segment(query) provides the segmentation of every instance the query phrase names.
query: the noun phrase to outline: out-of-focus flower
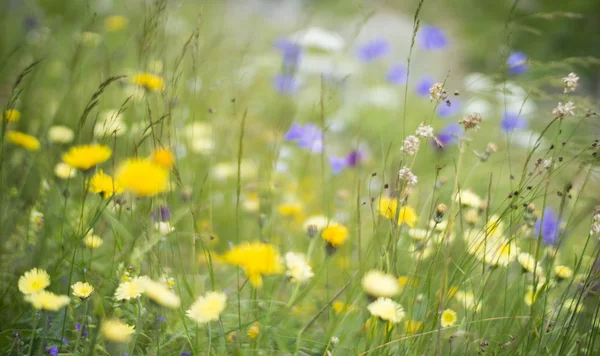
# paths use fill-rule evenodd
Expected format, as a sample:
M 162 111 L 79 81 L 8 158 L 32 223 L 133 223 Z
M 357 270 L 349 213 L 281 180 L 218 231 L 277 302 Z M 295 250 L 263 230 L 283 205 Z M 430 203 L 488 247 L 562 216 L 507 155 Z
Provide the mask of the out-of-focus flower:
M 547 206 L 544 211 L 543 216 L 538 219 L 535 226 L 536 236 L 541 234 L 543 242 L 548 245 L 554 245 L 557 241 L 559 237 L 560 231 L 559 223 L 558 218 L 554 210 Z
M 291 74 L 279 74 L 274 77 L 273 82 L 274 88 L 280 93 L 286 95 L 291 95 L 296 93 L 300 87 L 300 84 L 297 77 Z
M 453 122 L 446 126 L 439 132 L 437 136 L 437 140 L 432 141 L 436 148 L 442 149 L 452 144 L 457 143 L 462 134 L 462 128 L 458 124 Z M 439 147 L 438 143 L 439 144 L 443 147 Z
M 317 233 L 321 231 L 329 225 L 333 224 L 331 225 L 338 224 L 325 216 L 319 215 L 315 215 L 307 218 L 303 225 L 304 230 L 311 236 L 311 232 L 313 238 Z
M 84 237 L 83 242 L 85 246 L 92 249 L 99 248 L 103 243 L 103 241 L 101 237 L 97 235 L 93 234 L 93 230 L 90 230 L 86 236 Z
M 460 101 L 456 100 L 452 100 L 450 103 L 450 101 L 443 103 L 440 104 L 437 109 L 437 115 L 442 118 L 446 118 L 458 115 L 460 113 L 461 109 L 461 105 Z
M 416 93 L 420 96 L 425 97 L 429 97 L 430 95 L 430 88 L 434 87 L 435 81 L 432 77 L 428 76 L 422 76 L 418 81 L 416 84 L 415 89 Z
M 48 129 L 48 138 L 50 142 L 60 144 L 66 144 L 72 142 L 74 137 L 74 133 L 72 129 L 66 126 L 59 125 L 55 125 Z
M 165 222 L 169 222 L 172 217 L 172 212 L 170 208 L 168 206 L 160 205 L 157 209 L 153 210 L 152 214 L 154 222 L 161 222 L 159 221 Z
M 403 307 L 389 298 L 379 298 L 370 304 L 369 304 L 367 308 L 372 315 L 390 323 L 398 323 L 404 319 L 405 313 Z
M 123 282 L 118 286 L 114 296 L 116 300 L 120 300 L 124 301 L 138 298 L 145 292 L 146 282 L 149 278 L 145 276 L 139 276 Z
M 26 295 L 25 300 L 33 305 L 34 308 L 39 310 L 54 311 L 61 309 L 70 303 L 70 298 L 65 295 L 58 295 L 51 292 L 45 291 L 41 291 L 41 292 L 33 294 Z
M 477 130 L 480 128 L 479 125 L 480 124 L 482 120 L 482 116 L 478 113 L 472 113 L 470 114 L 459 121 L 459 124 L 463 125 L 465 131 L 470 129 L 473 130 Z
M 430 126 L 423 123 L 421 123 L 417 129 L 416 132 L 416 136 L 420 138 L 428 138 L 433 137 L 433 128 Z
M 402 151 L 411 156 L 413 156 L 418 152 L 420 143 L 419 138 L 415 136 L 411 135 L 410 135 L 405 138 L 405 139 L 403 143 L 403 147 L 401 149 Z
M 164 80 L 161 76 L 156 75 L 148 73 L 138 73 L 132 77 L 132 83 L 145 89 L 151 91 L 159 92 L 163 91 L 165 85 Z
M 168 287 L 164 283 L 158 282 L 146 278 L 142 280 L 144 292 L 148 297 L 152 301 L 160 305 L 168 308 L 175 309 L 179 307 L 181 303 L 180 298 Z
M 407 334 L 411 335 L 420 332 L 423 327 L 423 321 L 422 321 L 409 320 L 405 321 L 405 326 Z
M 427 25 L 423 25 L 419 30 L 417 34 L 417 41 L 422 49 L 431 51 L 438 50 L 445 48 L 448 44 L 447 38 L 445 34 L 440 28 L 433 26 Z
M 501 128 L 504 132 L 509 133 L 517 129 L 521 129 L 526 127 L 526 121 L 517 113 L 509 112 L 505 112 L 502 119 L 500 123 Z
M 557 107 L 553 109 L 552 113 L 555 117 L 559 118 L 563 118 L 566 116 L 571 116 L 575 115 L 575 104 L 570 101 L 564 104 L 563 105 L 560 101 L 557 106 Z
M 302 283 L 307 281 L 313 277 L 314 275 L 313 271 L 306 258 L 303 254 L 288 252 L 285 256 L 285 262 L 287 269 L 286 274 L 292 282 L 297 283 Z
M 84 171 L 88 170 L 93 167 L 108 160 L 111 156 L 112 152 L 110 148 L 104 145 L 96 144 L 90 144 L 86 145 L 72 146 L 70 150 L 62 155 L 62 160 L 70 166 Z
M 42 269 L 35 268 L 31 270 L 24 273 L 19 279 L 18 283 L 18 287 L 20 292 L 26 295 L 35 294 L 40 292 L 50 285 L 50 278 L 47 272 Z
M 78 171 L 74 168 L 63 162 L 60 162 L 55 165 L 54 170 L 54 174 L 59 178 L 64 180 L 72 178 L 76 176 Z
M 445 91 L 443 85 L 443 83 L 434 83 L 429 89 L 430 99 L 433 100 L 440 100 L 444 98 L 445 96 Z
M 93 131 L 95 136 L 99 138 L 103 138 L 106 136 L 114 136 L 118 137 L 124 134 L 127 130 L 127 125 L 123 122 L 121 114 L 116 110 L 105 110 L 102 114 L 100 119 L 96 123 Z
M 409 185 L 413 185 L 417 184 L 418 180 L 417 176 L 416 176 L 412 173 L 408 167 L 404 167 L 399 170 L 399 171 L 398 175 L 399 179 L 404 181 Z
M 473 292 L 467 291 L 463 291 L 459 290 L 455 292 L 454 297 L 462 307 L 471 309 L 476 312 L 481 310 L 481 303 L 475 303 L 475 298 Z
M 40 147 L 40 143 L 38 139 L 34 136 L 30 135 L 20 132 L 11 130 L 6 133 L 6 137 L 7 141 L 20 147 L 24 148 L 29 151 L 38 151 Z
M 8 109 L 10 110 L 6 110 L 4 114 L 4 119 L 9 122 L 18 121 L 21 117 L 21 112 L 15 109 Z
M 457 315 L 455 311 L 451 309 L 447 309 L 442 312 L 441 319 L 441 326 L 444 328 L 452 326 L 456 323 L 457 319 Z
M 365 274 L 362 279 L 362 286 L 365 293 L 372 297 L 392 297 L 398 295 L 400 292 L 400 286 L 395 276 L 378 270 L 373 270 L 366 273 Z
M 578 84 L 579 78 L 575 73 L 570 73 L 566 76 L 562 80 L 565 85 L 564 92 L 566 94 L 571 92 L 575 90 Z
M 299 125 L 297 122 L 293 122 L 289 130 L 286 134 L 284 138 L 285 140 L 297 142 L 298 146 L 304 149 L 310 150 L 312 152 L 321 152 L 323 147 L 323 141 L 322 143 L 323 135 L 321 129 L 314 124 L 308 123 L 303 126 Z
M 114 32 L 119 31 L 123 29 L 127 26 L 128 22 L 128 20 L 126 17 L 117 15 L 107 17 L 104 21 L 104 27 L 106 31 L 110 32 Z
M 220 314 L 224 311 L 226 306 L 227 297 L 226 293 L 213 291 L 205 294 L 205 295 L 198 298 L 186 313 L 188 317 L 200 324 L 206 323 L 219 320 Z
M 321 235 L 324 240 L 330 245 L 334 248 L 341 246 L 347 239 L 349 234 L 348 229 L 344 226 L 340 224 L 331 224 L 324 228 Z
M 522 52 L 512 52 L 507 59 L 507 63 L 509 71 L 514 74 L 518 75 L 527 72 L 528 68 L 527 61 L 527 56 Z
M 86 282 L 77 282 L 71 286 L 73 296 L 78 297 L 81 299 L 86 299 L 90 297 L 90 296 L 94 291 L 94 290 L 93 286 Z
M 112 197 L 114 194 L 118 194 L 122 193 L 123 189 L 115 182 L 111 176 L 104 174 L 103 170 L 99 170 L 90 180 L 89 185 L 89 191 L 99 194 L 105 199 Z
M 542 267 L 539 262 L 536 262 L 534 256 L 528 253 L 522 252 L 517 255 L 517 260 L 521 267 L 524 272 L 533 273 L 535 269 L 536 274 L 541 274 L 542 272 Z
M 136 158 L 123 161 L 116 170 L 115 178 L 118 183 L 124 190 L 128 190 L 139 196 L 152 196 L 168 190 L 169 172 L 162 167 L 151 161 Z
M 393 64 L 389 69 L 386 74 L 386 80 L 390 83 L 394 85 L 402 85 L 406 83 L 407 77 L 407 67 L 402 64 Z
M 376 60 L 389 54 L 391 50 L 390 46 L 388 41 L 382 38 L 378 38 L 380 39 L 375 39 L 368 42 L 359 46 L 357 50 L 357 57 L 360 61 L 367 62 L 371 62 Z
M 243 268 L 246 275 L 254 287 L 259 288 L 263 285 L 262 277 L 265 276 L 281 274 L 283 271 L 281 257 L 277 248 L 273 245 L 260 242 L 247 242 L 233 247 L 222 256 L 223 260 L 227 263 Z
M 255 339 L 259 336 L 261 324 L 259 322 L 255 322 L 248 328 L 247 332 L 247 336 L 251 339 Z
M 164 236 L 174 231 L 176 229 L 167 221 L 158 221 L 160 222 L 156 222 L 154 226 L 157 231 L 159 232 L 159 234 Z
M 175 162 L 175 157 L 172 151 L 168 149 L 162 147 L 157 149 L 153 152 L 151 156 L 151 160 L 158 165 L 165 169 L 169 169 L 172 168 Z
M 554 272 L 556 276 L 557 279 L 560 280 L 568 279 L 573 277 L 573 270 L 567 266 L 562 265 L 558 265 L 554 267 Z
M 478 209 L 482 206 L 483 202 L 481 198 L 475 193 L 469 189 L 465 189 L 459 191 L 456 196 L 455 201 L 463 206 L 466 206 Z
M 325 52 L 337 52 L 342 50 L 345 45 L 343 38 L 338 34 L 326 31 L 320 28 L 313 27 L 298 32 L 290 37 L 290 41 L 303 47 L 310 51 Z
M 393 198 L 385 197 L 380 197 L 379 201 L 378 210 L 381 215 L 389 219 L 395 219 L 398 207 L 398 203 L 397 199 Z M 398 223 L 399 225 L 404 223 L 413 228 L 415 225 L 418 218 L 415 211 L 412 207 L 408 206 L 402 206 L 399 213 Z
M 298 67 L 301 57 L 302 51 L 302 47 L 298 44 L 286 39 L 280 39 L 274 42 L 274 47 L 280 51 L 283 57 L 283 66 L 284 72 L 291 72 L 295 71 Z
M 131 335 L 135 333 L 135 328 L 117 319 L 111 319 L 103 321 L 101 328 L 102 335 L 108 340 L 113 342 L 122 343 L 126 343 L 131 339 Z

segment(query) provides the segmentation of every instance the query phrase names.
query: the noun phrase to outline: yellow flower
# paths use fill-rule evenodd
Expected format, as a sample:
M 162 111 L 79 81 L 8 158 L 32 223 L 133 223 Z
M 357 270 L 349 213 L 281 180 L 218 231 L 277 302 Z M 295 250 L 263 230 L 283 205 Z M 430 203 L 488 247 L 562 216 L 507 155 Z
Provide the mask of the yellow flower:
M 301 214 L 302 210 L 302 205 L 298 203 L 283 203 L 278 206 L 278 211 L 280 215 L 285 216 L 293 216 Z
M 163 283 L 153 281 L 147 278 L 142 279 L 143 283 L 143 288 L 145 293 L 149 299 L 160 305 L 170 308 L 174 309 L 179 307 L 181 303 L 180 298 L 169 288 Z
M 535 293 L 532 286 L 528 286 L 528 289 L 525 295 L 524 300 L 526 305 L 529 306 L 536 302 L 543 289 L 543 288 L 538 287 L 538 291 L 536 292 Z
M 221 313 L 225 310 L 227 298 L 226 294 L 222 292 L 209 292 L 205 295 L 198 298 L 186 313 L 187 316 L 200 324 L 218 320 Z
M 554 267 L 554 271 L 557 279 L 559 280 L 568 279 L 572 277 L 573 273 L 572 269 L 566 266 L 562 265 L 558 265 Z
M 113 32 L 119 31 L 127 26 L 128 22 L 128 20 L 126 17 L 122 16 L 114 15 L 116 16 L 111 16 L 107 17 L 104 21 L 104 27 L 106 31 Z
M 20 119 L 21 115 L 21 114 L 18 110 L 14 109 L 10 109 L 6 111 L 4 116 L 6 121 L 12 122 L 13 121 L 17 121 Z
M 403 307 L 389 298 L 380 298 L 375 301 L 369 304 L 367 308 L 372 315 L 381 319 L 395 324 L 399 322 L 404 318 L 405 314 Z
M 112 152 L 110 148 L 106 146 L 98 144 L 90 144 L 86 145 L 72 146 L 70 150 L 62 155 L 62 160 L 70 166 L 85 171 L 99 164 L 108 160 L 111 156 Z
M 275 246 L 270 244 L 266 244 L 261 242 L 247 242 L 237 246 L 235 246 L 222 256 L 223 260 L 227 263 L 244 268 L 246 275 L 253 286 L 258 288 L 262 286 L 262 276 L 281 274 L 283 270 L 281 258 L 279 252 Z
M 115 176 L 116 180 L 123 189 L 129 190 L 139 196 L 152 196 L 167 190 L 168 186 L 169 174 L 167 170 L 156 164 L 148 160 L 136 159 L 129 159 L 120 165 L 117 170 Z
M 333 302 L 332 307 L 335 313 L 337 314 L 350 312 L 355 310 L 355 307 L 351 305 L 344 303 L 340 301 L 337 300 Z
M 528 253 L 524 252 L 518 254 L 517 259 L 518 262 L 521 266 L 524 273 L 525 272 L 533 273 L 535 269 L 537 274 L 542 274 L 542 268 L 539 263 L 540 262 L 536 262 L 534 256 Z
M 120 300 L 127 300 L 139 298 L 145 291 L 146 283 L 148 277 L 143 276 L 141 277 L 137 277 L 127 281 L 122 282 L 118 287 L 115 293 L 115 299 Z
M 134 75 L 132 79 L 133 83 L 146 89 L 151 91 L 155 91 L 159 92 L 164 89 L 164 80 L 162 77 L 148 73 L 139 73 Z
M 57 295 L 51 292 L 46 291 L 42 291 L 34 294 L 26 295 L 25 300 L 31 303 L 36 309 L 43 310 L 52 311 L 56 311 L 64 307 L 69 304 L 70 300 L 69 296 L 63 295 Z
M 170 150 L 163 148 L 159 148 L 153 152 L 151 158 L 153 162 L 165 169 L 169 169 L 173 167 L 175 160 L 175 158 L 173 154 Z
M 103 321 L 101 328 L 101 331 L 104 337 L 108 340 L 114 342 L 121 343 L 125 343 L 129 341 L 132 335 L 135 331 L 134 327 L 122 322 L 117 319 L 111 319 Z
M 397 199 L 393 198 L 385 197 L 381 197 L 379 201 L 379 205 L 378 210 L 380 214 L 381 215 L 389 219 L 393 219 L 396 217 L 396 213 L 398 205 L 398 203 Z
M 397 279 L 393 275 L 385 273 L 381 271 L 377 270 L 372 270 L 367 272 L 362 279 L 362 286 L 364 291 L 369 295 L 373 297 L 391 297 L 400 294 L 400 286 Z
M 83 241 L 84 245 L 89 248 L 96 249 L 94 248 L 99 248 L 103 243 L 103 241 L 101 237 L 93 234 L 93 231 L 91 231 L 84 237 Z
M 50 142 L 54 143 L 63 144 L 71 143 L 74 137 L 74 133 L 72 129 L 65 126 L 57 125 L 49 128 L 48 133 L 48 138 Z
M 409 334 L 413 334 L 417 333 L 422 329 L 423 325 L 423 321 L 422 321 L 409 320 L 405 321 L 405 327 L 408 335 Z
M 50 285 L 50 278 L 47 272 L 42 269 L 35 268 L 25 273 L 20 278 L 18 282 L 18 287 L 21 293 L 28 295 L 37 293 L 43 291 L 46 287 Z
M 255 322 L 248 328 L 247 335 L 250 339 L 255 339 L 259 336 L 260 332 L 260 328 L 261 324 L 259 322 Z
M 118 194 L 122 193 L 123 189 L 115 182 L 111 176 L 105 175 L 103 171 L 99 170 L 91 179 L 89 185 L 89 190 L 94 193 L 100 194 L 104 199 L 110 198 L 114 194 Z
M 345 242 L 348 237 L 348 229 L 344 226 L 340 224 L 331 224 L 323 229 L 321 236 L 326 241 L 333 247 L 337 247 L 341 245 Z
M 457 319 L 457 315 L 456 312 L 451 309 L 447 309 L 442 312 L 441 321 L 441 326 L 444 328 L 452 326 L 456 323 Z
M 418 219 L 416 212 L 412 207 L 408 206 L 403 206 L 400 210 L 398 222 L 398 225 L 405 224 L 412 228 L 415 226 Z
M 21 132 L 15 131 L 8 131 L 6 135 L 6 139 L 10 142 L 16 145 L 26 149 L 30 151 L 35 151 L 39 150 L 40 146 L 40 141 L 35 137 Z
M 481 208 L 483 204 L 482 200 L 479 196 L 469 189 L 465 189 L 460 191 L 456 196 L 456 202 L 462 204 L 460 205 L 471 207 L 477 209 Z
M 405 276 L 402 276 L 398 277 L 398 282 L 401 288 L 405 287 L 406 285 L 413 286 L 417 286 L 419 282 L 418 278 L 416 278 L 404 275 Z
M 78 297 L 82 299 L 87 299 L 94 291 L 94 290 L 93 286 L 86 282 L 77 282 L 71 286 L 73 296 Z

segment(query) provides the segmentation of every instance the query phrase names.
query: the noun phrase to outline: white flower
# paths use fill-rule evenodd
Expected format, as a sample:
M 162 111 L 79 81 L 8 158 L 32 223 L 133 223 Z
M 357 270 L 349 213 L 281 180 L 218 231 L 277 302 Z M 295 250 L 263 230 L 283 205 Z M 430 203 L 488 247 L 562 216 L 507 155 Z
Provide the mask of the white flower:
M 552 161 L 551 159 L 547 159 L 543 161 L 543 164 L 544 168 L 548 169 L 549 168 L 552 166 Z
M 169 222 L 165 222 L 161 221 L 155 223 L 155 229 L 162 235 L 166 235 L 175 230 L 176 229 L 172 226 L 171 226 Z
M 57 125 L 49 128 L 48 133 L 48 139 L 53 143 L 57 143 L 64 144 L 69 143 L 73 140 L 74 136 L 73 130 L 65 126 Z
M 571 92 L 575 90 L 578 84 L 579 78 L 575 73 L 570 73 L 566 76 L 562 80 L 565 85 L 564 92 L 565 94 Z
M 442 98 L 444 93 L 443 84 L 441 83 L 435 83 L 429 90 L 430 94 L 430 98 L 433 100 L 437 100 Z
M 372 303 L 368 305 L 368 309 L 371 314 L 384 320 L 393 323 L 398 323 L 404 318 L 405 314 L 403 307 L 399 304 L 388 298 L 379 298 Z
M 420 141 L 419 141 L 418 137 L 411 135 L 404 140 L 404 145 L 403 143 L 402 151 L 406 152 L 408 155 L 412 156 L 418 152 L 419 148 Z
M 290 40 L 299 45 L 308 49 L 313 49 L 328 52 L 337 52 L 343 49 L 345 45 L 344 39 L 339 35 L 335 33 L 329 32 L 317 27 L 312 27 L 298 32 L 291 36 Z
M 554 107 L 552 112 L 555 117 L 562 118 L 566 116 L 573 115 L 574 115 L 575 105 L 573 102 L 570 101 L 564 104 L 563 105 L 560 101 L 555 109 Z
M 430 126 L 423 123 L 421 123 L 417 129 L 416 132 L 416 136 L 420 138 L 428 138 L 433 136 L 433 128 Z
M 54 172 L 57 177 L 64 180 L 75 177 L 77 174 L 77 170 L 72 168 L 67 164 L 63 162 L 59 162 L 54 168 Z
M 416 176 L 412 173 L 408 167 L 403 167 L 403 168 L 399 170 L 398 176 L 400 180 L 402 180 L 406 181 L 408 185 L 413 185 L 417 184 L 418 180 L 417 176 Z
M 99 120 L 94 127 L 94 135 L 99 138 L 102 138 L 106 136 L 120 136 L 127 131 L 127 126 L 122 120 L 121 114 L 116 110 L 108 110 L 103 113 L 103 119 Z
M 400 291 L 400 286 L 397 279 L 393 275 L 387 274 L 381 271 L 377 270 L 372 270 L 365 274 L 362 280 L 362 286 L 364 291 L 369 295 L 375 297 L 391 297 L 397 295 Z
M 287 268 L 286 275 L 290 277 L 291 281 L 297 283 L 301 283 L 307 281 L 314 276 L 314 274 L 311 267 L 308 263 L 305 256 L 301 254 L 291 252 L 287 252 L 285 256 L 285 263 Z

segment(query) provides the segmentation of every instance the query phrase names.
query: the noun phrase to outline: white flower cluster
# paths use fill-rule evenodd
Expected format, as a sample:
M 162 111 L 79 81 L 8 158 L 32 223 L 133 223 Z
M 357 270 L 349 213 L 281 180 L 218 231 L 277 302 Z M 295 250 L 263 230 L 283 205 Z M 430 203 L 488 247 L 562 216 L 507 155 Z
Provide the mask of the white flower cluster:
M 575 105 L 573 102 L 570 101 L 564 104 L 563 105 L 560 101 L 555 109 L 554 107 L 552 112 L 555 117 L 560 118 L 571 115 L 571 116 L 574 115 Z
M 409 135 L 404 141 L 404 145 L 403 143 L 402 151 L 406 152 L 408 155 L 412 156 L 416 154 L 418 152 L 420 143 L 419 138 L 413 135 Z
M 565 94 L 571 92 L 573 92 L 576 88 L 578 84 L 579 78 L 575 73 L 570 73 L 566 76 L 562 80 L 565 85 L 564 92 Z
M 403 167 L 403 168 L 399 170 L 398 176 L 400 180 L 402 180 L 406 181 L 408 185 L 413 185 L 417 184 L 418 180 L 418 177 L 413 174 L 408 167 Z
M 590 231 L 590 235 L 600 235 L 600 206 L 596 206 L 593 217 L 593 221 Z
M 423 123 L 421 123 L 417 129 L 416 132 L 416 136 L 420 138 L 428 138 L 433 137 L 433 128 L 430 126 Z
M 429 90 L 430 94 L 430 98 L 433 100 L 438 100 L 443 98 L 444 94 L 443 84 L 441 83 L 435 83 Z

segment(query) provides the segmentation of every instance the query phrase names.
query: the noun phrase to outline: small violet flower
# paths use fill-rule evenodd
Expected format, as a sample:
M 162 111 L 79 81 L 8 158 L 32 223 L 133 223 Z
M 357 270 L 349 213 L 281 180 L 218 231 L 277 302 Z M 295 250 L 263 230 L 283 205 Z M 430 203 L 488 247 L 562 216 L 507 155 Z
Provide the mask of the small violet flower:
M 526 55 L 522 52 L 512 52 L 507 59 L 507 63 L 509 71 L 514 74 L 518 75 L 527 72 L 528 68 Z
M 500 123 L 501 128 L 505 133 L 509 133 L 516 129 L 521 129 L 526 127 L 526 122 L 518 113 L 510 112 L 505 112 L 502 119 Z
M 543 242 L 548 245 L 553 245 L 558 242 L 558 239 L 560 231 L 558 216 L 556 214 L 550 207 L 545 207 L 543 217 L 540 217 L 537 221 L 535 226 L 535 230 L 537 234 L 541 233 Z
M 432 78 L 428 76 L 424 76 L 420 78 L 415 87 L 415 91 L 419 96 L 428 97 L 430 96 L 430 88 L 435 84 L 435 80 Z
M 160 205 L 158 209 L 154 210 L 153 211 L 152 213 L 154 222 L 167 222 L 171 220 L 172 214 L 171 209 L 167 206 Z
M 313 152 L 318 152 L 322 151 L 323 146 L 322 139 L 322 132 L 315 124 L 308 123 L 303 126 L 299 125 L 297 122 L 293 122 L 292 125 L 284 137 L 285 140 L 289 141 L 293 141 L 297 142 L 298 146 L 304 149 L 307 149 Z
M 462 130 L 461 126 L 456 123 L 450 123 L 437 134 L 437 140 L 432 140 L 432 144 L 438 149 L 443 150 L 445 147 L 458 142 L 458 137 L 462 136 Z M 438 143 L 442 145 L 442 147 L 439 147 Z
M 350 167 L 355 167 L 359 164 L 362 159 L 362 154 L 357 151 L 353 151 L 345 157 L 337 157 L 333 156 L 329 158 L 332 169 L 332 174 L 336 175 L 340 174 L 345 168 Z
M 276 90 L 280 93 L 284 95 L 291 95 L 297 92 L 300 86 L 298 81 L 296 77 L 292 75 L 286 74 L 277 74 L 273 80 L 273 84 Z
M 437 111 L 437 115 L 442 118 L 446 118 L 458 115 L 460 113 L 461 105 L 459 101 L 457 100 L 452 100 L 451 105 L 447 105 L 446 101 L 439 104 Z
M 273 45 L 283 56 L 283 63 L 284 71 L 294 71 L 299 65 L 302 53 L 302 49 L 300 45 L 291 41 L 284 39 L 277 39 Z
M 448 41 L 446 35 L 440 28 L 433 26 L 426 25 L 421 27 L 417 34 L 417 41 L 419 45 L 422 49 L 432 51 L 436 50 L 440 50 L 448 46 Z
M 376 60 L 389 54 L 391 50 L 389 43 L 387 40 L 380 38 L 368 42 L 358 47 L 357 52 L 357 56 L 359 60 L 368 63 Z
M 401 85 L 406 83 L 407 69 L 405 65 L 399 64 L 395 64 L 391 66 L 386 74 L 386 80 L 390 83 L 396 85 Z

